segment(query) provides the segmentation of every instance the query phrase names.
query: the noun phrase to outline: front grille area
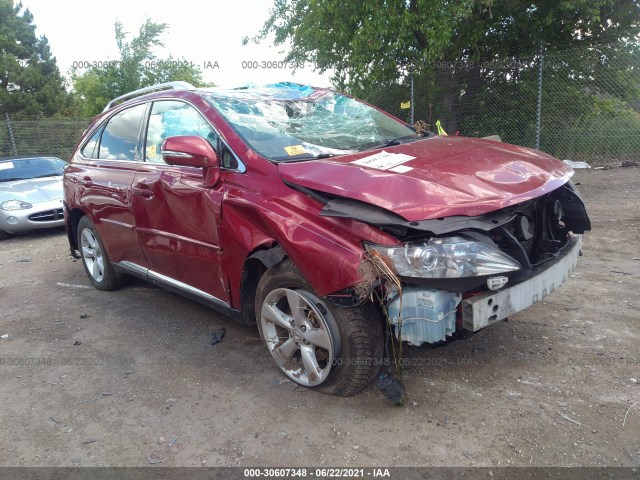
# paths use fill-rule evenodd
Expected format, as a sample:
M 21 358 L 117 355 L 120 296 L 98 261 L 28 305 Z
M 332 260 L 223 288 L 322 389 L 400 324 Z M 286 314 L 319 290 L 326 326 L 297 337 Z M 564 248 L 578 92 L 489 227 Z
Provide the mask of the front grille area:
M 59 208 L 30 215 L 29 218 L 30 221 L 38 222 L 42 222 L 59 220 L 64 218 L 63 208 Z
M 520 262 L 523 268 L 521 274 L 526 276 L 550 260 L 554 259 L 568 242 L 569 233 L 576 224 L 571 206 L 562 195 L 563 190 L 559 190 L 526 202 L 504 209 L 514 217 L 510 222 L 495 229 L 490 232 L 492 240 L 506 253 Z

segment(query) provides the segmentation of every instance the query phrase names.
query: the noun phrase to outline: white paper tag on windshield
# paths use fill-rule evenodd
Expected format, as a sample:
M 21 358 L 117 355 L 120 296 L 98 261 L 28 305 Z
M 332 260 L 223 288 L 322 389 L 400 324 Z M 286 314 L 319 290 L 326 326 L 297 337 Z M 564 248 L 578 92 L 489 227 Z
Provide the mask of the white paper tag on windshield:
M 0 170 L 10 169 L 14 168 L 14 164 L 11 162 L 3 162 L 1 163 L 0 164 Z
M 382 151 L 377 154 L 361 158 L 350 163 L 357 165 L 383 170 L 388 170 L 416 158 L 405 154 L 397 153 L 391 153 Z

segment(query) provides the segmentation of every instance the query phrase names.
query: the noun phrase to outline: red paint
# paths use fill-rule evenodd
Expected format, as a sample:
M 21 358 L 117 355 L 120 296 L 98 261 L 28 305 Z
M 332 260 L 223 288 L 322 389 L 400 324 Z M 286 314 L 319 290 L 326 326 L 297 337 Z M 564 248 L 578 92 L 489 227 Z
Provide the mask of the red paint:
M 110 161 L 83 158 L 77 149 L 65 174 L 65 197 L 68 210 L 90 215 L 113 262 L 130 261 L 209 293 L 239 309 L 243 266 L 247 257 L 257 250 L 279 245 L 294 262 L 317 293 L 322 296 L 350 287 L 361 280 L 358 268 L 364 254 L 362 241 L 388 245 L 397 244 L 398 240 L 381 230 L 354 220 L 318 216 L 323 204 L 287 186 L 284 180 L 321 191 L 365 201 L 393 211 L 411 221 L 451 215 L 477 215 L 541 195 L 565 183 L 573 172 L 570 168 L 547 155 L 522 148 L 484 140 L 455 137 L 437 137 L 385 149 L 389 152 L 403 153 L 417 158 L 404 164 L 413 169 L 407 173 L 396 173 L 351 165 L 351 161 L 380 152 L 376 150 L 348 156 L 286 164 L 274 164 L 249 149 L 235 132 L 195 91 L 166 91 L 134 99 L 103 114 L 94 120 L 81 144 L 113 113 L 133 104 L 160 99 L 184 99 L 199 110 L 246 166 L 246 172 L 219 170 L 216 160 L 196 142 L 175 139 L 167 141 L 164 146 L 198 155 L 199 162 L 207 167 Z
M 416 158 L 402 164 L 413 169 L 407 173 L 398 173 L 353 165 L 353 161 L 375 154 L 378 150 L 321 160 L 278 165 L 283 179 L 316 190 L 368 202 L 394 212 L 411 221 L 456 215 L 476 216 L 539 196 L 563 185 L 573 173 L 571 168 L 546 154 L 521 147 L 485 140 L 460 137 L 442 137 L 438 136 L 412 143 L 386 148 L 385 152 L 406 154 Z
M 218 166 L 218 158 L 216 153 L 208 142 L 203 138 L 195 136 L 174 136 L 164 140 L 161 148 L 163 158 L 166 163 L 170 165 L 202 167 L 209 167 Z M 177 152 L 183 155 L 176 155 L 172 152 Z

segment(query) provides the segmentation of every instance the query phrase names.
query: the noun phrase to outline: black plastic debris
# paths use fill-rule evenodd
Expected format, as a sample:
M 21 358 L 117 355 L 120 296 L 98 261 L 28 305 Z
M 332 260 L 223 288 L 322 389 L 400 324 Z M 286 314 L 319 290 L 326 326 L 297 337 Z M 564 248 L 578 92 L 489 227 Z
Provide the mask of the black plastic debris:
M 404 396 L 404 389 L 402 385 L 396 377 L 387 372 L 381 372 L 375 381 L 375 385 L 390 403 L 395 404 L 401 404 Z
M 222 328 L 216 329 L 213 333 L 212 331 L 211 337 L 210 344 L 213 345 L 222 341 L 226 333 L 226 328 L 224 327 L 220 327 Z

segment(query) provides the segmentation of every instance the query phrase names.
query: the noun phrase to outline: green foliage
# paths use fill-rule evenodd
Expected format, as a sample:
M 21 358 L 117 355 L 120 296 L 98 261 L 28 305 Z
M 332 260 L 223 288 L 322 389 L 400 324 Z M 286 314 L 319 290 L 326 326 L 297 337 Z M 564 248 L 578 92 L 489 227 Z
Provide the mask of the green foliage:
M 252 40 L 258 42 L 274 32 L 276 46 L 290 39 L 292 47 L 286 59 L 298 62 L 312 62 L 321 72 L 331 68 L 335 70 L 334 82 L 339 88 L 363 86 L 396 79 L 402 76 L 410 66 L 437 58 L 436 53 L 445 48 L 454 34 L 454 26 L 469 14 L 473 1 L 443 2 L 436 0 L 385 0 L 381 1 L 367 0 L 276 0 L 271 14 L 259 35 Z M 424 49 L 419 42 L 428 42 L 434 48 Z
M 55 59 L 52 55 L 46 37 L 36 38 L 33 16 L 28 9 L 23 11 L 21 2 L 14 6 L 13 0 L 0 0 L 0 111 L 24 115 L 51 115 L 69 108 L 69 98 L 64 86 L 64 81 L 57 68 Z
M 339 88 L 356 92 L 384 83 L 402 80 L 410 69 L 417 73 L 437 60 L 458 61 L 486 60 L 534 54 L 542 42 L 553 47 L 592 42 L 607 42 L 640 33 L 640 9 L 637 0 L 584 0 L 531 2 L 526 0 L 499 2 L 492 0 L 444 2 L 435 0 L 274 0 L 274 6 L 262 30 L 253 40 L 258 42 L 273 34 L 277 45 L 289 40 L 291 45 L 287 59 L 299 62 L 311 62 L 321 71 L 335 69 L 334 83 Z
M 153 47 L 163 47 L 160 37 L 168 28 L 167 24 L 157 24 L 148 19 L 140 28 L 137 36 L 129 40 L 119 20 L 115 24 L 115 38 L 119 52 L 119 58 L 105 65 L 91 66 L 82 73 L 76 70 L 72 74 L 75 98 L 83 115 L 91 117 L 99 113 L 110 100 L 134 90 L 147 86 L 170 81 L 185 81 L 197 86 L 204 86 L 201 69 L 183 59 L 166 58 L 158 59 L 153 51 Z

